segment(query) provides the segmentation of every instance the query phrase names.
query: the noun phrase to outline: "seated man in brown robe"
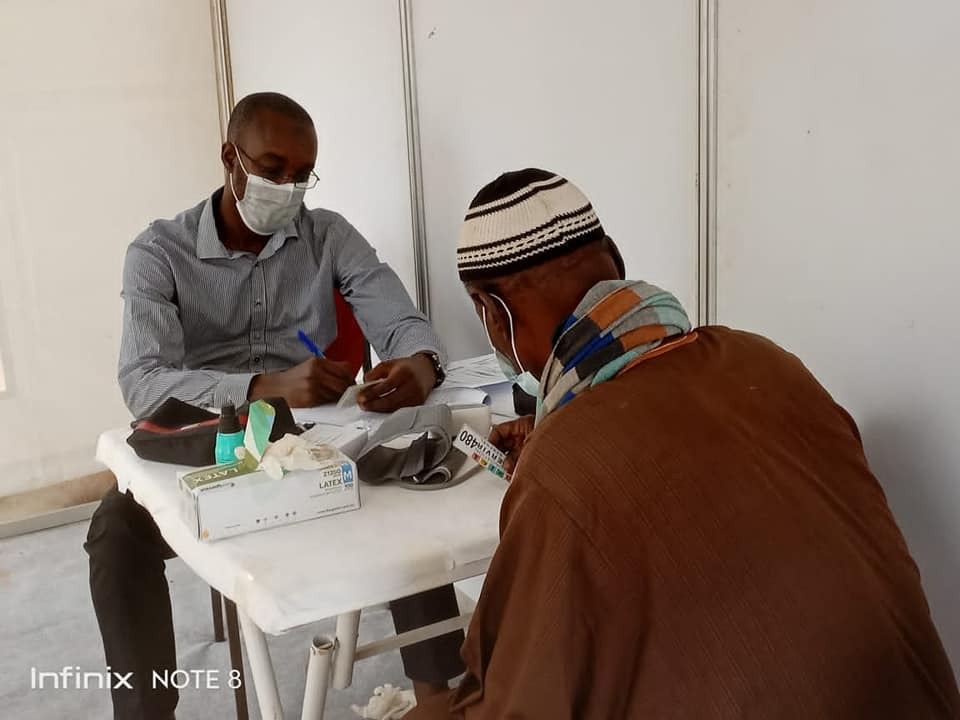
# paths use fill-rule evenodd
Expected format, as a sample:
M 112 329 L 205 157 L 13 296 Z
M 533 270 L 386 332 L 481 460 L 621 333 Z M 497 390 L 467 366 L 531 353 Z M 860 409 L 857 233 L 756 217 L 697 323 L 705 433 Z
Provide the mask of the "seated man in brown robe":
M 447 703 L 425 702 L 407 718 L 618 720 L 624 718 L 930 719 L 960 717 L 957 683 L 928 610 L 917 568 L 865 457 L 856 425 L 797 358 L 762 337 L 721 327 L 692 328 L 676 297 L 649 284 L 620 280 L 611 245 L 586 197 L 568 181 L 542 170 L 507 173 L 480 191 L 466 216 L 457 253 L 460 275 L 502 363 L 538 395 L 538 411 L 502 506 L 501 535 L 463 650 L 468 672 Z

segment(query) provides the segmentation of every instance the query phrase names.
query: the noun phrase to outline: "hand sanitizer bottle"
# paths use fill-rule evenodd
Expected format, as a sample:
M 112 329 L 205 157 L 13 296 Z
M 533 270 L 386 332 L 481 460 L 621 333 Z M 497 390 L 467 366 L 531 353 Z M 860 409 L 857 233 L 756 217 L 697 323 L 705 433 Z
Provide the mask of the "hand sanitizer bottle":
M 231 404 L 226 404 L 221 409 L 219 425 L 215 446 L 215 459 L 217 464 L 229 464 L 237 461 L 235 449 L 244 445 L 244 432 L 237 417 L 235 406 Z

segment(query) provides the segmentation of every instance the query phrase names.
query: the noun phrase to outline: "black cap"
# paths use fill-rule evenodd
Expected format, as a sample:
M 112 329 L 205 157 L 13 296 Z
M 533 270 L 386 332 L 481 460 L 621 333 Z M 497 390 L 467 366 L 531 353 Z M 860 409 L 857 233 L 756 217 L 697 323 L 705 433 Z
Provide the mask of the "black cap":
M 235 405 L 231 403 L 222 405 L 218 431 L 224 434 L 230 434 L 243 431 L 237 417 Z

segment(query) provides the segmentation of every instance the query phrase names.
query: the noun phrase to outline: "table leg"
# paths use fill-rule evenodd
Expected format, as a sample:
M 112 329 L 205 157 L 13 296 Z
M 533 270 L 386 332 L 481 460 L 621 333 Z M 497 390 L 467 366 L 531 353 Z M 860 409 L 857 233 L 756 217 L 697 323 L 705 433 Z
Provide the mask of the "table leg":
M 335 640 L 324 637 L 314 637 L 310 651 L 301 720 L 323 720 L 327 692 L 330 678 L 331 658 L 335 648 Z
M 231 664 L 231 681 L 236 677 L 237 685 L 234 690 L 237 720 L 248 720 L 248 711 L 241 642 L 238 621 L 236 604 L 228 598 L 224 598 L 224 603 L 226 607 L 226 619 L 230 660 Z
M 333 688 L 338 689 L 343 689 L 351 686 L 358 640 L 358 634 L 361 611 L 358 610 L 338 616 L 336 630 L 336 648 L 333 663 Z
M 211 601 L 213 617 L 214 633 L 215 642 L 222 642 L 225 638 L 224 632 L 223 609 L 223 600 L 221 594 L 213 588 L 211 588 Z
M 270 657 L 265 635 L 255 623 L 243 612 L 238 610 L 238 615 L 242 629 L 257 698 L 263 720 L 283 720 L 283 713 L 276 681 L 275 673 Z

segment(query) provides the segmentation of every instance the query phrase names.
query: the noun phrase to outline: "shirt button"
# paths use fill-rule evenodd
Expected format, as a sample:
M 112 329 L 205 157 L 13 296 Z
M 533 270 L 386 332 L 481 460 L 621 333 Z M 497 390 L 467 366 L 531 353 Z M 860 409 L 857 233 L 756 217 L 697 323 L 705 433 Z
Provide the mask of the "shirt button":
M 253 359 L 254 363 L 259 364 L 261 361 L 261 357 L 259 356 L 255 356 Z
M 262 303 L 262 301 L 258 299 L 257 299 L 254 304 L 259 307 Z

